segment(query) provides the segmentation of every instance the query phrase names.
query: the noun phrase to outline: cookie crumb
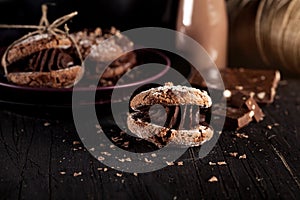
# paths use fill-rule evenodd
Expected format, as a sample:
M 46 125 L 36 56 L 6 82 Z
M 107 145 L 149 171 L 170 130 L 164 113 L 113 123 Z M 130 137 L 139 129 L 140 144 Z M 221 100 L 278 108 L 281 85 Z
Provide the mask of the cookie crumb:
M 213 176 L 207 181 L 210 182 L 217 182 L 218 181 L 217 177 Z
M 209 162 L 209 165 L 212 166 L 216 165 L 217 164 L 213 162 Z
M 98 159 L 100 161 L 102 161 L 106 159 L 102 156 L 99 156 Z
M 228 164 L 224 161 L 221 161 L 216 163 L 219 165 L 224 165 Z
M 174 164 L 175 163 L 171 161 L 171 162 L 166 161 L 166 164 L 169 166 L 173 166 Z
M 236 133 L 236 136 L 239 138 L 247 138 L 245 139 L 249 138 L 249 136 L 243 133 Z
M 236 88 L 234 89 L 239 90 L 243 90 L 243 86 L 238 85 L 234 87 Z
M 74 172 L 73 176 L 75 177 L 83 175 L 82 174 L 82 172 Z
M 242 154 L 244 155 L 239 156 L 239 159 L 246 159 L 246 154 Z
M 270 131 L 272 128 L 272 126 L 271 125 L 267 125 L 267 127 Z
M 43 125 L 46 127 L 52 125 L 48 122 L 45 122 Z
M 78 141 L 73 141 L 73 145 L 77 145 L 81 143 Z
M 95 148 L 94 147 L 92 148 L 90 148 L 89 151 L 93 151 L 91 152 L 95 151 Z
M 152 152 L 151 157 L 157 157 L 157 156 L 154 152 L 153 154 Z
M 146 163 L 153 163 L 153 161 L 146 158 L 144 159 Z
M 129 141 L 125 141 L 127 142 L 124 142 L 121 146 L 125 148 L 128 148 L 129 146 Z
M 178 162 L 177 163 L 178 166 L 183 166 L 183 161 L 180 161 Z
M 273 124 L 267 125 L 267 127 L 270 131 L 273 127 L 279 126 L 279 123 L 275 123 Z
M 111 156 L 111 153 L 107 152 L 101 152 L 102 155 Z
M 124 161 L 131 162 L 132 161 L 131 158 L 127 157 L 129 158 L 125 158 L 117 159 L 121 162 L 126 162 Z
M 233 157 L 237 157 L 238 153 L 236 152 L 230 152 L 229 155 Z
M 113 142 L 117 142 L 123 140 L 122 138 L 118 137 L 111 137 L 111 139 Z

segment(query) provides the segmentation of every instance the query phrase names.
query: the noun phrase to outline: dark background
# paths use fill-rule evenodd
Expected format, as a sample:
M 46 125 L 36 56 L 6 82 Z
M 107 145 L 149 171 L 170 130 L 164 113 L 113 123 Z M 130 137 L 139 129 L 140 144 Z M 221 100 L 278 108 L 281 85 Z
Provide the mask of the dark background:
M 177 8 L 178 0 L 153 0 L 149 1 L 133 0 L 84 0 L 59 0 L 54 1 L 40 0 L 0 0 L 0 24 L 25 24 L 38 25 L 41 15 L 41 4 L 48 3 L 48 18 L 51 23 L 57 18 L 75 11 L 78 11 L 78 15 L 68 22 L 68 25 L 71 31 L 75 31 L 84 28 L 92 28 L 96 27 L 107 28 L 114 26 L 122 31 L 145 26 L 155 26 L 169 28 L 175 28 Z M 9 30 L 12 34 L 16 32 L 23 32 L 21 31 Z

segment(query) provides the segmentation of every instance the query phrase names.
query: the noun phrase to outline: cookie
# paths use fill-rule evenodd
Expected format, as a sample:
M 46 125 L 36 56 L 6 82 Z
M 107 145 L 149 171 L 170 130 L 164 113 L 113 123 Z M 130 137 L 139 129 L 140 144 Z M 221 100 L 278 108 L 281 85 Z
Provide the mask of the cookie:
M 102 79 L 110 80 L 114 80 L 117 79 L 122 75 L 135 66 L 137 62 L 137 58 L 135 53 L 131 52 L 128 53 L 123 55 L 111 63 L 107 66 L 107 63 L 100 62 L 96 62 L 95 61 L 94 66 L 87 66 L 85 77 L 92 80 L 93 79 L 99 79 L 100 74 Z
M 14 43 L 8 47 L 2 58 L 2 66 L 4 67 L 7 80 L 12 83 L 17 85 L 33 87 L 41 87 L 62 88 L 71 87 L 78 82 L 78 81 L 82 76 L 84 72 L 84 67 L 83 69 L 81 58 L 75 47 L 73 46 L 71 38 L 65 35 L 59 35 L 40 34 L 31 36 L 24 40 Z
M 65 88 L 70 87 L 77 83 L 78 79 L 79 80 L 82 73 L 82 67 L 80 66 L 72 66 L 74 67 L 47 72 L 28 72 L 10 73 L 7 75 L 7 79 L 11 82 L 15 83 L 15 84 L 23 86 L 38 87 L 60 88 Z
M 103 30 L 99 27 L 91 31 L 87 29 L 80 31 L 71 34 L 74 38 L 77 44 L 84 59 L 88 59 L 90 64 L 87 66 L 85 76 L 89 80 L 98 80 L 101 78 L 100 82 L 100 86 L 107 86 L 114 85 L 117 80 L 125 73 L 136 65 L 137 62 L 136 53 L 130 50 L 133 50 L 133 42 L 123 35 L 120 31 L 113 27 L 108 30 Z
M 41 34 L 39 35 L 35 35 L 24 40 L 12 46 L 2 60 L 2 66 L 6 67 L 7 66 L 19 60 L 39 51 L 41 51 L 45 49 L 56 48 L 66 48 L 71 46 L 72 42 L 69 38 L 65 36 L 61 37 L 58 38 L 54 36 L 50 36 L 49 34 Z
M 209 108 L 212 104 L 211 99 L 206 91 L 202 91 L 198 89 L 192 87 L 182 86 L 181 85 L 175 86 L 172 84 L 165 84 L 167 85 L 149 89 L 142 92 L 133 97 L 130 103 L 130 107 L 134 110 L 139 110 L 140 107 L 154 105 L 154 104 L 169 105 L 197 105 L 204 108 Z
M 72 33 L 70 34 L 74 39 L 78 45 L 82 55 L 84 59 L 88 56 L 92 59 L 99 62 L 107 62 L 111 61 L 115 58 L 122 55 L 125 51 L 129 51 L 133 49 L 133 42 L 130 40 L 118 30 L 114 27 L 108 30 L 102 30 L 99 26 L 93 30 L 86 29 Z
M 127 121 L 128 129 L 132 132 L 138 137 L 149 141 L 153 143 L 160 148 L 169 143 L 170 142 L 176 145 L 187 146 L 200 146 L 205 142 L 211 139 L 213 135 L 213 130 L 210 126 L 199 125 L 190 130 L 178 130 L 158 125 L 144 121 L 140 118 L 136 118 L 135 113 L 128 115 Z

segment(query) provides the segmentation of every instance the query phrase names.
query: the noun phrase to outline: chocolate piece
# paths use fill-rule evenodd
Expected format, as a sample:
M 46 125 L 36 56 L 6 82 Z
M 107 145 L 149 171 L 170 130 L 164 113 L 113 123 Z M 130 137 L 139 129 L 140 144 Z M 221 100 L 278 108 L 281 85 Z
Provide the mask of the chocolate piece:
M 180 124 L 180 129 L 192 129 L 198 125 L 199 125 L 200 121 L 200 111 L 199 106 L 195 105 L 184 105 L 180 108 L 182 108 L 182 114 Z
M 258 122 L 262 120 L 265 115 L 264 114 L 262 110 L 256 102 L 254 98 L 253 99 L 254 93 L 252 92 L 239 91 L 235 91 L 231 93 L 231 95 L 228 99 L 228 105 L 238 108 L 246 108 L 250 111 L 254 111 L 254 116 L 253 116 L 256 122 Z
M 216 116 L 225 117 L 225 120 L 223 129 L 228 130 L 237 130 L 244 127 L 250 123 L 253 120 L 254 112 L 253 110 L 249 110 L 245 108 L 226 107 L 226 112 L 218 106 L 215 106 L 212 111 L 213 115 Z M 217 119 L 212 119 L 215 120 L 219 120 Z
M 220 71 L 220 74 L 223 80 L 225 89 L 232 91 L 246 91 L 254 93 L 254 98 L 258 104 L 269 104 L 273 102 L 276 93 L 276 89 L 280 80 L 280 73 L 278 70 L 268 69 L 260 69 L 238 68 L 225 68 Z M 196 70 L 192 70 L 192 72 L 189 78 L 190 83 L 195 86 L 206 87 L 208 85 L 201 76 Z M 220 89 L 218 85 L 215 85 L 211 82 L 209 86 L 215 89 Z
M 237 68 L 228 68 L 221 71 L 221 75 L 224 83 L 225 89 L 232 91 L 236 91 L 236 90 L 252 92 L 254 93 L 254 98 L 258 104 L 266 104 L 273 103 L 276 92 L 276 89 L 280 80 L 280 72 L 277 70 L 270 70 Z

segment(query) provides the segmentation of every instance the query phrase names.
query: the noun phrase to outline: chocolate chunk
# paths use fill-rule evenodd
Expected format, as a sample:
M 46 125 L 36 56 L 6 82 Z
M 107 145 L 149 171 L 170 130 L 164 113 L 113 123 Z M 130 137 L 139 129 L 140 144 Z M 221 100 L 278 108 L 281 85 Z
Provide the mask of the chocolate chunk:
M 249 110 L 250 111 L 254 111 L 254 116 L 253 116 L 256 122 L 258 122 L 262 120 L 265 115 L 260 107 L 256 102 L 254 98 L 253 99 L 254 93 L 252 92 L 239 91 L 235 91 L 231 93 L 231 96 L 227 99 L 228 101 L 228 105 L 238 108 L 245 108 Z
M 225 120 L 223 129 L 226 130 L 237 130 L 247 125 L 253 120 L 254 112 L 253 110 L 249 110 L 245 108 L 226 107 L 226 112 L 218 106 L 215 106 L 212 111 L 213 115 L 216 116 L 225 117 Z M 212 119 L 215 120 L 219 120 L 217 119 Z
M 260 69 L 238 68 L 225 68 L 220 71 L 220 74 L 223 80 L 225 89 L 232 91 L 246 91 L 254 93 L 254 98 L 258 104 L 268 104 L 273 102 L 276 93 L 276 89 L 280 80 L 280 73 L 278 70 L 268 69 Z M 189 78 L 190 83 L 195 86 L 207 87 L 207 85 L 200 74 L 199 75 L 197 71 L 193 70 Z M 214 89 L 219 89 L 219 85 L 214 85 L 210 83 L 209 87 L 214 87 Z
M 280 78 L 280 74 L 278 70 L 249 69 L 239 68 L 228 68 L 221 71 L 221 75 L 224 82 L 225 89 L 232 91 L 236 91 L 236 90 L 252 92 L 254 93 L 254 97 L 253 97 L 258 104 L 268 104 L 273 102 L 276 93 L 276 89 L 278 85 Z
M 143 109 L 138 112 L 136 112 L 133 116 L 134 119 L 141 119 L 142 121 L 151 123 L 173 129 L 178 129 L 180 122 L 180 115 L 181 111 L 180 110 L 180 106 L 165 106 L 165 107 L 158 105 L 154 105 L 152 106 L 147 106 L 143 107 Z
M 199 106 L 195 105 L 183 105 L 182 108 L 182 114 L 180 124 L 180 129 L 187 129 L 187 130 L 195 128 L 200 122 L 200 110 Z

